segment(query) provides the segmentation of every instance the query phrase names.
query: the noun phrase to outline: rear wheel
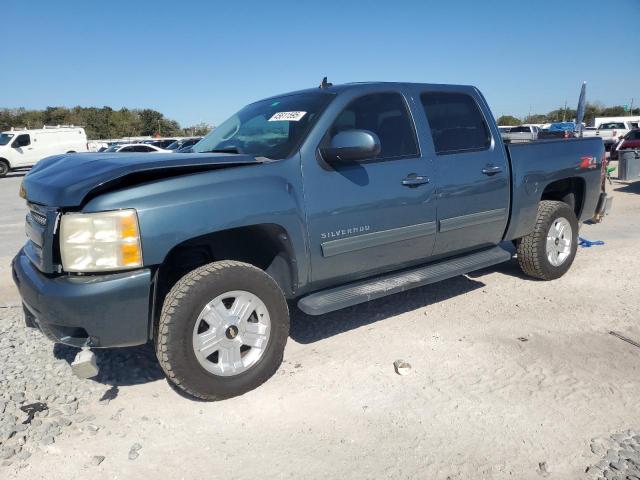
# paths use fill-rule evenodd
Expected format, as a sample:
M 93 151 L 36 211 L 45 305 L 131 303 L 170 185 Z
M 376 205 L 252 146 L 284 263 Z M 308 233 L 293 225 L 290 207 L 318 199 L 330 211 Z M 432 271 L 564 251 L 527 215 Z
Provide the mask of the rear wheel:
M 10 169 L 8 162 L 7 162 L 4 160 L 0 160 L 0 178 L 6 176 Z
M 575 257 L 578 240 L 578 221 L 574 212 L 566 203 L 559 201 L 550 201 L 546 200 L 539 202 L 537 220 L 533 232 L 519 240 L 517 250 L 518 263 L 524 273 L 535 278 L 546 280 L 552 280 L 560 277 L 568 271 Z
M 272 278 L 263 271 L 251 265 L 233 261 L 223 261 L 209 264 L 194 270 L 179 280 L 166 297 L 158 327 L 156 349 L 160 363 L 171 382 L 193 396 L 208 400 L 222 399 L 240 395 L 259 386 L 275 373 L 281 362 L 289 330 L 289 317 L 287 304 L 281 290 Z

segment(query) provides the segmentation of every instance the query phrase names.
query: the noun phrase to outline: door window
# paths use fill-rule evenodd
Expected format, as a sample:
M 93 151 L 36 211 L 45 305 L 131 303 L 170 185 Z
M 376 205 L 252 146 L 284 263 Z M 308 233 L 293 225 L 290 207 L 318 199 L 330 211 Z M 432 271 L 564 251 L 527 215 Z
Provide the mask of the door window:
M 22 147 L 30 145 L 31 143 L 29 134 L 20 134 L 15 140 L 12 145 L 12 146 L 16 148 L 18 147 Z
M 435 149 L 437 154 L 445 154 L 468 151 L 483 150 L 489 148 L 491 140 L 490 132 L 482 114 L 475 101 L 472 97 L 466 94 L 443 92 L 434 92 L 421 94 L 421 101 L 429 122 Z M 512 127 L 511 132 L 516 131 Z
M 381 144 L 381 152 L 375 159 L 388 159 L 418 156 L 418 149 L 414 127 L 410 118 L 405 101 L 399 93 L 379 93 L 364 96 L 353 100 L 337 117 L 329 131 L 330 138 L 342 131 L 357 129 L 367 130 L 377 134 Z

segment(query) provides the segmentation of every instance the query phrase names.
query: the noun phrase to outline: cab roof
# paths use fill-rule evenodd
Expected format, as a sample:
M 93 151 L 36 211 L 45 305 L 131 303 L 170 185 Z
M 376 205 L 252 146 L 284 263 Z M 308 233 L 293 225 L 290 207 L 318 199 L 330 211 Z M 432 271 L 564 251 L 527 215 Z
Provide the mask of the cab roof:
M 334 85 L 332 84 L 322 88 L 318 87 L 298 90 L 271 96 L 257 101 L 268 100 L 285 96 L 309 93 L 325 92 L 329 94 L 338 94 L 352 90 L 360 90 L 364 91 L 371 90 L 375 90 L 383 87 L 395 89 L 416 88 L 429 88 L 446 89 L 448 88 L 460 90 L 474 90 L 475 86 L 467 85 L 443 84 L 420 83 L 414 82 L 393 82 L 370 81 L 366 82 L 354 82 Z

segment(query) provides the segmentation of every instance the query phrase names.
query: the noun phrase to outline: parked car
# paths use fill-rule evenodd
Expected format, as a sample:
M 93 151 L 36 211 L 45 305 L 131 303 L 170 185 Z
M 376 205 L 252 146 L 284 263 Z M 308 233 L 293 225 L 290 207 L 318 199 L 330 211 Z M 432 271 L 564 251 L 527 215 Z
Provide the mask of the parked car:
M 322 86 L 254 102 L 238 112 L 193 147 L 194 154 L 112 155 L 54 156 L 38 164 L 24 179 L 22 192 L 28 203 L 27 242 L 12 262 L 13 274 L 24 304 L 27 325 L 40 328 L 51 340 L 87 349 L 130 346 L 154 342 L 159 361 L 171 382 L 192 396 L 210 400 L 239 395 L 261 385 L 280 367 L 289 332 L 288 299 L 309 315 L 318 315 L 511 260 L 512 254 L 499 245 L 504 241 L 516 243 L 518 264 L 526 275 L 547 281 L 563 276 L 575 260 L 580 222 L 601 219 L 612 203 L 604 190 L 604 146 L 598 138 L 504 145 L 484 97 L 471 86 L 392 83 L 366 83 Z M 74 365 L 78 369 L 92 356 L 86 349 Z
M 84 128 L 72 126 L 46 126 L 41 129 L 14 129 L 0 133 L 0 177 L 5 177 L 11 170 L 33 166 L 42 158 L 57 154 L 65 153 L 88 152 L 87 139 Z
M 640 129 L 633 129 L 626 134 L 611 151 L 610 159 L 615 160 L 619 158 L 619 151 L 624 150 L 631 149 L 640 150 Z
M 154 145 L 148 144 L 138 143 L 140 144 L 119 144 L 113 145 L 102 152 L 105 153 L 112 153 L 119 152 L 117 153 L 136 152 L 159 153 L 170 151 L 158 147 Z
M 511 127 L 508 132 L 502 133 L 502 137 L 505 142 L 512 143 L 516 143 L 533 141 L 538 139 L 538 135 L 540 130 L 537 126 L 529 125 L 523 125 L 515 127 Z
M 630 122 L 609 122 L 598 125 L 595 135 L 601 137 L 605 146 L 605 148 L 608 152 L 613 147 L 633 128 Z
M 181 150 L 192 146 L 202 139 L 202 137 L 192 137 L 190 138 L 186 138 L 177 140 L 166 147 L 167 150 L 171 150 L 177 152 Z
M 575 132 L 576 125 L 572 122 L 558 122 L 550 124 L 549 129 L 543 129 L 538 132 L 538 139 L 563 139 L 574 138 L 576 137 Z
M 173 138 L 165 138 L 163 139 L 154 139 L 146 140 L 142 142 L 139 143 L 142 143 L 152 145 L 162 149 L 167 149 L 167 147 L 179 139 Z

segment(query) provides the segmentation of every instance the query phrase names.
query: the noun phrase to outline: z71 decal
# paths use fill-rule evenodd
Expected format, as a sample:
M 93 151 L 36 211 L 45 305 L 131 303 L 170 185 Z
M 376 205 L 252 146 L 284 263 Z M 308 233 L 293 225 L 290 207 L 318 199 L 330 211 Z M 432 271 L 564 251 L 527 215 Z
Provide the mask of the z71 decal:
M 597 161 L 596 157 L 592 156 L 583 156 L 580 158 L 580 162 L 579 167 L 583 169 L 593 169 L 597 168 Z

